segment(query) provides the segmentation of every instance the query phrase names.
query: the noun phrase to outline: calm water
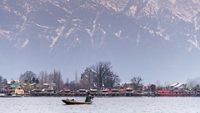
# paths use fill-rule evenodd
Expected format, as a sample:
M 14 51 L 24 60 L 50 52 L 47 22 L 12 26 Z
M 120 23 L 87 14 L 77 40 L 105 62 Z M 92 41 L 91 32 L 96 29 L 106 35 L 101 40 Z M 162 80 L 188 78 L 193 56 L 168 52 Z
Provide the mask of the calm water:
M 153 98 L 145 97 L 124 97 L 104 98 L 96 98 L 94 99 L 94 103 L 91 105 L 64 105 L 61 101 L 61 100 L 66 98 L 52 97 L 24 97 L 20 98 L 0 98 L 0 113 L 200 113 L 200 98 L 196 97 L 192 98 L 193 97 L 157 97 Z M 80 100 L 84 101 L 84 98 L 76 98 L 74 99 Z

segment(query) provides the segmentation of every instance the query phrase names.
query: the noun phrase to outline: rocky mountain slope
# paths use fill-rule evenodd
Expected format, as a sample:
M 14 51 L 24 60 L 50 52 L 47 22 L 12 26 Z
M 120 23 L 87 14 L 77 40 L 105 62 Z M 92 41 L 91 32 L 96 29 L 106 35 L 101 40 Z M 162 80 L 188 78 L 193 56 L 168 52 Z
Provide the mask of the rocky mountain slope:
M 17 48 L 24 48 L 32 43 L 35 43 L 39 42 L 49 48 L 56 48 L 60 46 L 67 49 L 79 47 L 87 44 L 90 47 L 100 47 L 109 42 L 115 40 L 125 40 L 132 41 L 135 45 L 139 46 L 144 40 L 158 38 L 158 40 L 162 40 L 175 44 L 173 45 L 181 44 L 185 50 L 191 51 L 194 49 L 200 49 L 199 43 L 200 15 L 200 0 L 14 0 L 2 0 L 0 3 L 0 15 L 1 19 L 0 24 L 0 40 L 6 40 L 7 43 L 11 43 Z

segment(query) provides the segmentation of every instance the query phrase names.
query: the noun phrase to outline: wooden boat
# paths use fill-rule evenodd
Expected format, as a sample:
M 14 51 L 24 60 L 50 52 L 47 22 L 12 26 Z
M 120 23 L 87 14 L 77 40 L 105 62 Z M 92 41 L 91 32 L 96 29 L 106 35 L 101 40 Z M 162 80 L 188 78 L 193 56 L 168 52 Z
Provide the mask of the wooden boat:
M 92 102 L 83 102 L 77 101 L 73 99 L 66 99 L 61 101 L 68 105 L 75 105 L 88 104 L 92 104 Z

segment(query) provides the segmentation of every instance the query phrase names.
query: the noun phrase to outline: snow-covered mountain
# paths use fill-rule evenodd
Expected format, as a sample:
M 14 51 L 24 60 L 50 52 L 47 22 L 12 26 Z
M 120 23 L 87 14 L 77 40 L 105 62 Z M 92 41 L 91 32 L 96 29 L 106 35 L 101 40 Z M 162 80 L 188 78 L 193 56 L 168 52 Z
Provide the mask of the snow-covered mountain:
M 144 79 L 152 81 L 159 80 L 183 80 L 192 77 L 194 78 L 200 75 L 199 67 L 200 67 L 199 53 L 200 47 L 200 0 L 0 0 L 0 74 L 15 77 L 26 70 L 32 70 L 37 73 L 42 70 L 48 70 L 59 69 L 67 76 L 73 76 L 76 69 L 80 73 L 85 67 L 100 61 L 109 61 L 113 63 L 114 70 L 127 82 L 132 74 L 141 75 Z
M 175 44 L 180 43 L 184 45 L 183 49 L 190 51 L 194 48 L 200 49 L 199 42 L 200 16 L 200 0 L 13 0 L 2 0 L 0 3 L 0 15 L 1 19 L 0 24 L 0 40 L 7 40 L 7 43 L 11 43 L 18 48 L 24 48 L 32 43 L 39 41 L 47 47 L 56 49 L 58 45 L 64 48 L 71 48 L 78 47 L 81 45 L 86 45 L 96 47 L 100 47 L 109 42 L 108 40 L 131 40 L 138 46 L 144 38 L 158 38 Z

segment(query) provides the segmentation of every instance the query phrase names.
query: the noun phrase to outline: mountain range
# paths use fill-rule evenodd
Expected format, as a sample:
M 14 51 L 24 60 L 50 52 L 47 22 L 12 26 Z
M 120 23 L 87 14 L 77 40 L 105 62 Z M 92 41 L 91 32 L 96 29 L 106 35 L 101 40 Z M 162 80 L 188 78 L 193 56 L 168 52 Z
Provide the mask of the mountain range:
M 184 79 L 189 78 L 189 73 L 193 77 L 197 77 L 200 73 L 198 69 L 200 61 L 198 57 L 200 52 L 199 38 L 200 34 L 200 0 L 14 0 L 2 0 L 0 3 L 0 51 L 2 51 L 0 55 L 1 59 L 0 61 L 4 66 L 1 73 L 10 77 L 16 77 L 15 73 L 19 74 L 28 69 L 38 71 L 43 69 L 48 70 L 55 68 L 60 68 L 67 76 L 72 76 L 75 70 L 82 70 L 87 66 L 91 64 L 102 60 L 113 62 L 113 67 L 119 74 L 124 75 L 127 81 L 131 74 L 135 73 L 142 76 L 146 79 L 151 81 L 155 79 L 161 79 L 164 75 L 168 80 L 175 75 Z M 6 74 L 12 62 L 16 64 L 11 69 L 16 70 L 12 73 Z M 20 69 L 13 69 L 20 63 Z M 43 67 L 45 68 L 39 68 L 38 65 Z

